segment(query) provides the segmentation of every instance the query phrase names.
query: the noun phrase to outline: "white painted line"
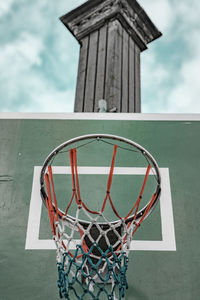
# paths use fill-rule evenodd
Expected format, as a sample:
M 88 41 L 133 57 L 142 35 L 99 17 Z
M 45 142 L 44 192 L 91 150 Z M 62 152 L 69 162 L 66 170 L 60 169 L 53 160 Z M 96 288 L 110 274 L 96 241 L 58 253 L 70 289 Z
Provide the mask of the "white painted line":
M 25 119 L 48 120 L 121 120 L 128 121 L 133 120 L 162 121 L 196 121 L 200 121 L 200 114 L 162 114 L 164 113 L 158 114 L 153 114 L 131 113 L 76 113 L 18 113 L 8 112 L 0 113 L 0 119 Z
M 131 250 L 156 251 L 176 251 L 176 246 L 174 224 L 172 204 L 170 185 L 169 171 L 168 168 L 160 168 L 161 175 L 162 181 L 162 191 L 160 199 L 161 224 L 162 230 L 162 240 L 158 241 L 151 241 L 133 240 L 131 244 Z M 27 232 L 25 249 L 55 249 L 55 245 L 53 240 L 43 239 L 39 239 L 40 221 L 41 217 L 42 205 L 42 201 L 40 197 L 40 188 L 39 181 L 41 166 L 36 166 L 34 169 L 32 192 L 31 197 L 29 214 Z M 142 175 L 146 173 L 146 168 L 123 168 L 115 167 L 115 174 L 126 175 Z M 79 167 L 79 174 L 108 174 L 110 169 L 111 168 L 105 167 Z M 53 167 L 53 172 L 56 174 L 70 174 L 70 167 Z
M 109 174 L 110 168 L 111 167 L 80 167 L 79 165 L 78 170 L 78 174 L 84 175 L 104 175 Z M 147 169 L 145 168 L 124 167 L 115 167 L 114 172 L 115 175 L 143 175 L 145 174 Z M 71 167 L 55 166 L 57 167 L 52 167 L 53 174 L 71 174 Z M 155 174 L 155 170 L 154 172 L 151 168 L 150 174 L 152 175 Z
M 42 209 L 42 201 L 40 195 L 40 189 L 39 182 L 41 167 L 36 167 L 34 168 L 33 179 L 32 189 L 31 198 L 29 212 L 28 224 L 27 229 L 26 242 L 25 249 L 42 249 L 40 245 L 39 244 L 41 241 L 39 239 L 40 222 Z
M 171 192 L 170 182 L 169 169 L 163 167 L 161 177 L 162 175 L 162 181 L 161 185 L 162 191 L 162 199 L 160 207 L 162 219 L 161 217 L 162 232 L 163 238 L 163 244 L 164 242 L 167 248 L 167 244 L 169 248 L 169 249 L 176 251 L 175 229 L 174 223 L 173 210 Z
M 161 176 L 161 186 L 162 190 L 160 200 L 161 227 L 162 231 L 162 240 L 160 241 L 141 241 L 133 240 L 131 246 L 131 250 L 158 251 L 176 251 L 175 229 L 174 224 L 172 201 L 170 185 L 169 170 L 168 168 L 160 168 Z

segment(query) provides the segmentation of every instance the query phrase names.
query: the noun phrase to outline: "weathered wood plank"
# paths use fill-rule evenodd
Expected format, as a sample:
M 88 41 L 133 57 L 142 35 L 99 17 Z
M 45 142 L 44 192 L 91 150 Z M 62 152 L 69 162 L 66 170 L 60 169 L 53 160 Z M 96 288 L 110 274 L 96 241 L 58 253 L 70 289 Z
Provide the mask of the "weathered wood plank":
M 90 38 L 86 37 L 82 40 L 82 45 L 80 49 L 79 64 L 77 80 L 76 92 L 75 101 L 74 111 L 77 112 L 83 112 L 84 110 L 84 103 L 85 85 L 87 69 L 87 62 L 88 44 L 89 39 Z
M 128 107 L 129 89 L 129 73 L 128 75 L 129 69 L 129 61 L 128 57 L 129 51 L 129 41 L 128 34 L 124 29 L 123 31 L 123 39 L 122 58 L 122 79 L 121 77 L 122 83 L 122 87 L 121 104 L 121 108 L 120 112 L 128 112 Z
M 129 99 L 128 112 L 135 112 L 135 87 L 136 89 L 135 82 L 135 44 L 133 40 L 129 36 Z
M 106 67 L 107 43 L 107 25 L 104 25 L 99 31 L 99 40 L 98 55 L 97 68 L 96 87 L 95 100 L 94 111 L 97 112 L 98 110 L 98 102 L 100 99 L 104 99 L 105 93 L 105 77 Z
M 105 100 L 107 100 L 108 106 L 108 110 L 112 109 L 115 107 L 117 108 L 117 112 L 120 112 L 121 94 L 121 69 L 122 61 L 121 57 L 122 47 L 122 27 L 118 20 L 114 20 L 109 23 L 108 34 L 107 56 L 106 73 L 105 96 Z
M 135 111 L 136 113 L 140 113 L 141 111 L 141 83 L 140 66 L 140 51 L 139 47 L 135 44 Z
M 84 111 L 87 112 L 93 112 L 94 100 L 95 94 L 96 74 L 97 60 L 98 40 L 98 31 L 96 31 L 90 34 L 90 35 L 88 51 L 88 63 L 87 74 L 85 92 L 84 107 Z

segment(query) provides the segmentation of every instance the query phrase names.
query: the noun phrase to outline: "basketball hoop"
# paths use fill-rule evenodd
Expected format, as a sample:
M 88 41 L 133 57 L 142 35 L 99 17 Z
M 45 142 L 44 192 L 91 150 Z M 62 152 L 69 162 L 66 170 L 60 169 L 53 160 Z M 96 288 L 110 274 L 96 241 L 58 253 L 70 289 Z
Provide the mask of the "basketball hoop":
M 103 134 L 92 134 L 74 138 L 62 144 L 53 150 L 46 159 L 43 165 L 40 178 L 41 192 L 41 197 L 48 211 L 53 237 L 57 248 L 58 284 L 60 296 L 69 299 L 72 294 L 78 299 L 83 299 L 87 294 L 93 299 L 120 299 L 125 296 L 125 291 L 128 287 L 126 276 L 131 241 L 135 233 L 142 223 L 150 214 L 158 202 L 161 190 L 161 179 L 159 169 L 155 160 L 150 153 L 138 144 L 125 138 L 113 135 Z M 81 196 L 79 181 L 78 150 L 96 141 L 105 143 L 113 148 L 113 152 L 109 171 L 105 196 L 99 209 L 92 209 Z M 131 154 L 141 155 L 145 159 L 146 167 L 145 175 L 137 197 L 126 214 L 122 216 L 112 198 L 111 188 L 113 180 L 116 158 L 118 149 L 131 152 Z M 67 199 L 65 211 L 59 208 L 56 194 L 52 162 L 61 154 L 69 155 L 72 183 L 72 194 Z M 140 208 L 150 172 L 155 179 L 155 185 L 146 204 Z M 110 221 L 105 213 L 108 206 L 112 209 L 115 219 Z M 74 205 L 74 215 L 70 215 L 70 209 Z

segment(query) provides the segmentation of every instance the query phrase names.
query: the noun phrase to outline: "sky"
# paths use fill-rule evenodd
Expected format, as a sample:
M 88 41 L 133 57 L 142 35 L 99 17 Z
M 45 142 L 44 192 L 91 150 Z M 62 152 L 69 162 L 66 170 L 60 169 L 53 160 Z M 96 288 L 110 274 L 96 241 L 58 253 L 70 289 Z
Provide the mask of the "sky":
M 71 34 L 60 21 L 58 18 L 86 1 L 84 0 L 33 0 L 0 0 L 0 112 L 73 112 L 79 52 L 79 44 Z M 138 0 L 158 29 L 162 32 L 163 36 L 149 45 L 147 50 L 142 53 L 141 58 L 142 113 L 200 113 L 200 37 L 200 0 Z

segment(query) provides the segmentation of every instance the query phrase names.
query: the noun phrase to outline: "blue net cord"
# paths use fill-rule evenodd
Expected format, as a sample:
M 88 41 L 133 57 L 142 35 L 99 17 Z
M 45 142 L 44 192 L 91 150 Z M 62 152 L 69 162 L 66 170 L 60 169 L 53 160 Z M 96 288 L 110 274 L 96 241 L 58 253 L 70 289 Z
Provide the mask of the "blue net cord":
M 121 299 L 125 296 L 125 291 L 128 287 L 126 276 L 128 258 L 124 252 L 117 256 L 113 250 L 111 245 L 104 253 L 97 243 L 94 243 L 87 254 L 84 250 L 81 245 L 77 245 L 77 247 L 73 257 L 67 252 L 63 253 L 63 258 L 62 262 L 57 263 L 58 269 L 58 285 L 60 298 L 71 299 L 73 294 L 73 299 L 78 299 L 83 300 L 86 295 L 90 295 L 90 299 L 106 299 L 110 300 Z M 92 251 L 96 248 L 100 251 L 101 255 L 98 259 L 94 259 Z M 81 260 L 76 258 L 80 256 L 81 253 Z M 103 270 L 103 275 L 101 271 L 101 270 Z

